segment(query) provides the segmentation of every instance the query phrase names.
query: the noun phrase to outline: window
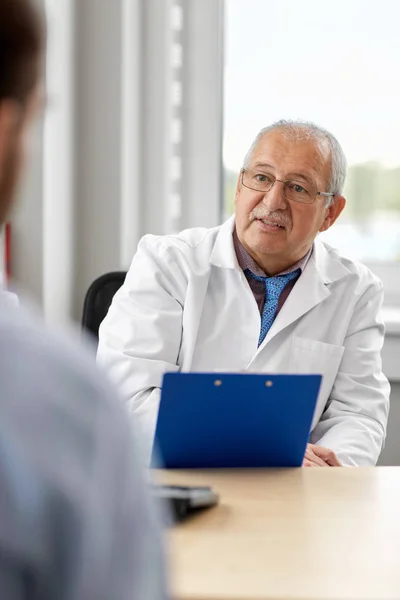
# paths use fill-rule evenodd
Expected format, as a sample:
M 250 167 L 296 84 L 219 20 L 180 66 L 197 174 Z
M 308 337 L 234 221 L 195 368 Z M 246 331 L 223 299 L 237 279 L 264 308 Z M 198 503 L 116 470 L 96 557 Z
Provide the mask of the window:
M 313 121 L 331 131 L 341 143 L 348 159 L 349 167 L 345 192 L 348 202 L 345 211 L 333 228 L 324 234 L 324 239 L 348 255 L 367 263 L 384 280 L 388 302 L 400 304 L 399 274 L 400 274 L 400 91 L 398 71 L 400 60 L 400 39 L 398 32 L 400 5 L 396 0 L 383 0 L 378 5 L 376 0 L 336 0 L 333 4 L 312 0 L 271 2 L 263 0 L 226 0 L 225 19 L 226 55 L 225 59 L 224 134 L 224 213 L 232 214 L 234 189 L 243 158 L 256 133 L 264 126 L 281 118 L 299 118 Z

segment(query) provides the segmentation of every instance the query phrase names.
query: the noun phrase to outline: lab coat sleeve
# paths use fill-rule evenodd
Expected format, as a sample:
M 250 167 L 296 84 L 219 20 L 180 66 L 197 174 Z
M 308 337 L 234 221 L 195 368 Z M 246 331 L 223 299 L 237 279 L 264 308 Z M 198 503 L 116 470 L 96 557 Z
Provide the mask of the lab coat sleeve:
M 384 443 L 388 416 L 390 387 L 383 373 L 380 354 L 384 338 L 384 326 L 380 316 L 383 294 L 382 284 L 378 280 L 374 279 L 359 299 L 350 321 L 344 345 L 344 353 L 332 391 L 324 413 L 310 436 L 310 442 L 329 448 L 335 452 L 340 462 L 345 466 L 362 466 L 375 465 Z
M 187 282 L 178 258 L 168 247 L 163 238 L 147 235 L 140 242 L 124 284 L 115 296 L 108 313 L 100 328 L 97 359 L 100 366 L 104 368 L 126 401 L 129 412 L 135 414 L 135 420 L 142 438 L 144 463 L 149 461 L 153 442 L 160 396 L 160 389 L 163 374 L 168 371 L 176 371 L 182 336 L 182 320 L 184 300 Z

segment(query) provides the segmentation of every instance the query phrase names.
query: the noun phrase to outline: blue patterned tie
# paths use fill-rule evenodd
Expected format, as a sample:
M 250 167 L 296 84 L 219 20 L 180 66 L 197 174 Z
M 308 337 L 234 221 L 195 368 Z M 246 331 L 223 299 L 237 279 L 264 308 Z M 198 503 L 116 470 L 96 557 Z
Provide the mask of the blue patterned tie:
M 260 346 L 267 334 L 275 318 L 281 293 L 288 283 L 288 282 L 299 276 L 300 268 L 290 273 L 273 277 L 267 277 L 257 276 L 248 269 L 244 271 L 247 273 L 253 278 L 258 281 L 262 281 L 265 285 L 266 291 L 266 296 L 261 321 L 261 327 L 258 346 Z

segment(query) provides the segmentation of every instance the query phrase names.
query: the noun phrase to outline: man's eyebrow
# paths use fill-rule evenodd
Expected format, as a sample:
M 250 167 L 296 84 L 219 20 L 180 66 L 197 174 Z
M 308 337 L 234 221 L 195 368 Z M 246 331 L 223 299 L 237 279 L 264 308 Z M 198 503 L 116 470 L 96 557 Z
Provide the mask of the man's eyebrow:
M 267 163 L 260 162 L 256 162 L 253 167 L 254 168 L 266 168 L 273 169 L 275 168 L 271 165 Z
M 314 181 L 312 179 L 305 175 L 301 173 L 290 173 L 287 175 L 288 179 L 302 179 L 307 182 L 311 184 L 311 185 L 315 185 Z
M 309 177 L 308 176 L 301 173 L 293 172 L 294 173 L 289 173 L 286 177 L 287 180 L 297 179 L 301 179 L 307 182 L 311 185 L 315 185 L 314 181 Z M 253 167 L 254 168 L 264 168 L 276 170 L 275 169 L 272 165 L 262 162 L 256 162 Z

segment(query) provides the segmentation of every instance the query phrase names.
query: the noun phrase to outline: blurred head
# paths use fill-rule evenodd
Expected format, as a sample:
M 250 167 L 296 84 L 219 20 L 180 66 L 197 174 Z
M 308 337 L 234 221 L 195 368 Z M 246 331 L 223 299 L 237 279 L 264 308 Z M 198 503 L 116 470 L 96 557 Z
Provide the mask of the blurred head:
M 39 99 L 39 85 L 44 39 L 43 27 L 39 16 L 31 0 L 0 0 L 0 225 L 3 223 L 13 202 L 20 173 L 22 167 L 25 148 L 25 139 L 28 127 L 34 115 Z
M 300 260 L 309 251 L 317 234 L 328 229 L 336 220 L 345 206 L 345 198 L 341 195 L 346 175 L 346 159 L 338 142 L 329 132 L 310 123 L 280 121 L 262 130 L 258 135 L 246 156 L 238 181 L 235 201 L 236 229 L 239 239 L 247 251 L 267 274 L 274 275 Z

